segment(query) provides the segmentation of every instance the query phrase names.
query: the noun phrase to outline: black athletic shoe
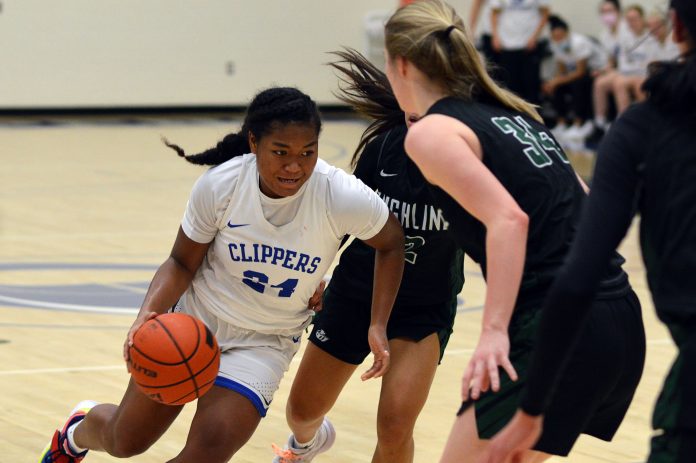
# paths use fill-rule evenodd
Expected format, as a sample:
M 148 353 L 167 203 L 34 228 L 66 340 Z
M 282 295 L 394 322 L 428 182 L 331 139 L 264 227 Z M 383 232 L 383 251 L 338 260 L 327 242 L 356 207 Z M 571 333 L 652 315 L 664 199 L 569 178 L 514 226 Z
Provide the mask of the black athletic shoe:
M 593 130 L 587 137 L 585 140 L 585 144 L 587 148 L 593 150 L 597 150 L 601 141 L 605 135 L 605 130 L 599 127 L 595 126 Z

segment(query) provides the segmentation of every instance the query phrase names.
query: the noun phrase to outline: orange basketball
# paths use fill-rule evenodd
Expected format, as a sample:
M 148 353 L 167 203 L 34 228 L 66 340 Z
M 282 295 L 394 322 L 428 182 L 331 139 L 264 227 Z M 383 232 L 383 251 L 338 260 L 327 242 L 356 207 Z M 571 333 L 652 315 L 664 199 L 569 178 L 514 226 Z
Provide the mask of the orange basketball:
M 167 313 L 156 317 L 146 322 L 135 334 L 133 344 L 129 349 L 128 369 L 133 379 L 140 389 L 153 400 L 167 405 L 180 405 L 199 398 L 212 387 L 219 370 L 220 350 L 214 336 L 201 321 L 189 315 L 180 313 Z

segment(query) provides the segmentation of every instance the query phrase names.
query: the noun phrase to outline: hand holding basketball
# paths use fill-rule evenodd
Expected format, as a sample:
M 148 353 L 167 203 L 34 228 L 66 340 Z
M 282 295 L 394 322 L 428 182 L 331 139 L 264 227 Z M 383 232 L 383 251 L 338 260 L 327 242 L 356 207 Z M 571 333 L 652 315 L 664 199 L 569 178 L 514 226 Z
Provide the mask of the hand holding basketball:
M 129 330 L 126 341 L 125 340 L 123 351 L 123 357 L 126 362 L 130 361 L 129 360 L 129 350 L 133 343 L 133 339 L 136 333 L 144 323 L 160 314 L 153 312 L 145 312 L 138 316 Z

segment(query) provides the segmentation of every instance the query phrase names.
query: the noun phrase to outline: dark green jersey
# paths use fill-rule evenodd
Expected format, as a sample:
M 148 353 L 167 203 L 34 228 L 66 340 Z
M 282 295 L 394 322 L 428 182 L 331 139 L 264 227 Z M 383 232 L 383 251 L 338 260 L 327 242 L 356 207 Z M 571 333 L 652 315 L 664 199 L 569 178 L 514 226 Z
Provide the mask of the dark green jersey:
M 356 176 L 379 194 L 403 226 L 406 241 L 404 274 L 395 305 L 431 305 L 451 302 L 461 290 L 463 283 L 463 254 L 455 243 L 442 210 L 436 207 L 426 181 L 414 163 L 409 159 L 404 150 L 404 141 L 406 130 L 405 125 L 381 135 L 368 144 L 361 155 L 355 170 Z M 331 290 L 338 295 L 371 299 L 374 267 L 374 249 L 355 239 L 343 253 L 332 277 Z
M 449 97 L 436 102 L 427 114 L 442 114 L 459 120 L 473 130 L 481 144 L 484 164 L 512 196 L 529 218 L 529 227 L 525 266 L 517 302 L 518 307 L 529 305 L 538 306 L 557 271 L 563 262 L 575 233 L 585 194 L 565 154 L 547 128 L 527 115 L 496 106 L 469 102 Z M 486 270 L 485 239 L 485 227 L 440 188 L 433 188 L 438 204 L 444 211 L 458 242 L 465 252 L 480 264 L 485 276 Z M 606 275 L 603 290 L 608 294 L 614 291 L 626 291 L 627 278 L 620 268 L 621 258 L 617 255 Z

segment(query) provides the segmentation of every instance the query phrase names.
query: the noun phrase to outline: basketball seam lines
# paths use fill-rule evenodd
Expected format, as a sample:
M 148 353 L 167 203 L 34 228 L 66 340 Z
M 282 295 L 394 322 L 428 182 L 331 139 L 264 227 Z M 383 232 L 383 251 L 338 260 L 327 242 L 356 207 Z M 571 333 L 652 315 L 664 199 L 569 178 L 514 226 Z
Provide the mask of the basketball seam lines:
M 199 393 L 199 389 L 196 378 L 184 354 L 173 335 L 163 323 L 156 318 L 152 319 L 157 322 L 163 329 L 171 339 L 175 347 L 180 354 L 189 373 L 190 378 L 193 382 L 195 390 L 196 398 L 200 397 Z M 196 350 L 200 341 L 200 333 L 198 327 L 194 321 L 194 325 L 198 339 L 196 343 Z
M 182 352 L 179 348 L 178 344 L 174 343 L 183 360 L 178 362 L 165 362 L 158 359 L 152 357 L 148 355 L 140 349 L 135 345 L 131 346 L 132 349 L 134 349 L 145 358 L 156 363 L 167 366 L 173 366 L 180 365 L 186 363 L 195 356 L 200 346 L 200 331 L 198 325 L 194 322 L 197 334 L 198 339 L 196 345 L 194 349 L 189 357 L 185 357 Z M 174 339 L 169 331 L 165 330 L 171 339 Z M 158 324 L 163 327 L 165 326 L 158 320 Z
M 190 378 L 187 378 L 180 381 L 166 384 L 164 385 L 151 385 L 141 382 L 136 381 L 136 383 L 144 387 L 151 388 L 149 389 L 167 388 L 172 386 L 176 386 L 184 383 L 190 380 Z M 207 364 L 199 370 L 192 375 L 196 377 L 206 370 L 211 365 L 215 362 L 216 358 L 214 354 Z

